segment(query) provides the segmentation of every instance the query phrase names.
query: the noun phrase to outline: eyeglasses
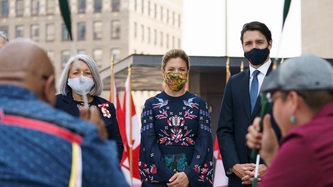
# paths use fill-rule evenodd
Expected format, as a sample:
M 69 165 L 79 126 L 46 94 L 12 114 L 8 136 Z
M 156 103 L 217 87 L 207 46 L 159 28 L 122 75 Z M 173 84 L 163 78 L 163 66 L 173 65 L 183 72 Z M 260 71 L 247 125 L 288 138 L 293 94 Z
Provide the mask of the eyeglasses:
M 279 92 L 281 93 L 277 94 L 274 92 L 270 92 L 266 93 L 266 97 L 268 101 L 268 102 L 273 104 L 278 98 L 286 98 L 287 96 L 291 91 L 281 91 Z M 295 91 L 300 98 L 305 99 L 305 95 L 299 91 Z

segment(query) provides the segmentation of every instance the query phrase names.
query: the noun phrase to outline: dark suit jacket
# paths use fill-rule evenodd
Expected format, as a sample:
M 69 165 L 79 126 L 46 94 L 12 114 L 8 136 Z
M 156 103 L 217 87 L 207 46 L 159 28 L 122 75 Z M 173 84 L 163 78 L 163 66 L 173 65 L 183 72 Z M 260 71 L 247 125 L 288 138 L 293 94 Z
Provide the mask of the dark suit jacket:
M 103 115 L 101 111 L 102 110 L 99 110 L 100 114 L 100 116 L 103 120 L 105 124 L 107 132 L 108 132 L 108 139 L 111 139 L 116 141 L 118 149 L 118 158 L 120 163 L 122 156 L 124 147 L 123 144 L 119 129 L 118 124 L 116 117 L 116 113 L 114 105 L 110 102 L 100 97 L 96 96 L 95 95 L 93 101 L 89 104 L 93 105 L 98 106 L 98 104 L 108 103 L 109 107 L 108 108 L 110 115 L 111 113 L 111 118 L 105 117 Z M 56 108 L 60 109 L 74 116 L 80 117 L 79 116 L 79 110 L 77 104 L 73 99 L 71 92 L 68 92 L 66 96 L 59 94 L 56 97 Z
M 261 103 L 259 95 L 253 112 L 251 116 L 249 89 L 250 70 L 247 69 L 231 77 L 228 82 L 225 89 L 220 112 L 219 123 L 217 131 L 218 141 L 224 166 L 226 173 L 234 165 L 238 163 L 240 164 L 249 163 L 255 163 L 255 159 L 250 158 L 251 156 L 251 150 L 247 146 L 245 136 L 247 133 L 248 126 L 252 123 L 255 117 L 260 116 Z M 229 183 L 228 187 L 234 187 L 243 186 L 240 179 L 234 174 L 228 175 L 229 179 Z M 274 121 L 273 125 L 277 132 L 277 135 L 280 139 L 280 133 Z M 273 63 L 272 63 L 268 70 L 267 75 L 271 71 Z

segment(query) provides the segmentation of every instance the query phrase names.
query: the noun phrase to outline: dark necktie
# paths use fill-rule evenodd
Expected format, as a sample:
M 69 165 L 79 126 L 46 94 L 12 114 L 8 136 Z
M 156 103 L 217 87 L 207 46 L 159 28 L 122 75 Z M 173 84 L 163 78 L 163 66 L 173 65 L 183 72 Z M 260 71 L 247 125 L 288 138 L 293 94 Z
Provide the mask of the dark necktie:
M 256 103 L 258 92 L 259 85 L 257 76 L 260 72 L 259 70 L 255 70 L 253 73 L 253 77 L 252 79 L 250 92 L 251 106 L 251 113 L 252 113 Z

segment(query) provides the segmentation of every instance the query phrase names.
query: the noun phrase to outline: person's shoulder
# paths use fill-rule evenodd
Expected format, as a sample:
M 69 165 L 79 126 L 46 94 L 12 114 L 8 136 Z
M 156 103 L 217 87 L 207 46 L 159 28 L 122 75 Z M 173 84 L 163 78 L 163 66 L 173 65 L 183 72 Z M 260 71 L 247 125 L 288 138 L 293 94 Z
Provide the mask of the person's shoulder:
M 164 94 L 163 93 L 163 92 L 161 92 L 157 94 L 154 96 L 150 97 L 145 101 L 148 102 L 152 102 L 156 100 L 156 99 L 160 100 L 158 99 L 163 99 L 167 96 Z
M 68 104 L 72 103 L 73 99 L 72 99 L 71 95 L 66 94 L 68 95 L 57 94 L 56 97 L 56 103 L 55 107 L 58 108 L 59 108 L 63 109 L 68 107 Z
M 94 96 L 95 99 L 100 103 L 111 103 L 111 102 L 99 96 Z
M 61 94 L 57 94 L 56 97 L 56 99 L 57 101 L 62 99 L 66 97 L 66 96 Z
M 249 69 L 245 69 L 244 71 L 239 72 L 235 74 L 230 77 L 230 80 L 237 80 L 243 78 L 245 77 L 243 76 L 247 76 L 245 75 L 250 74 L 248 73 Z
M 115 108 L 114 104 L 112 103 L 108 100 L 99 96 L 94 96 L 94 98 L 97 102 L 98 105 L 108 104 L 110 110 L 111 107 L 111 109 Z
M 186 97 L 191 99 L 192 98 L 193 98 L 199 102 L 203 102 L 206 103 L 205 99 L 202 98 L 202 97 L 191 92 L 187 92 L 188 96 Z

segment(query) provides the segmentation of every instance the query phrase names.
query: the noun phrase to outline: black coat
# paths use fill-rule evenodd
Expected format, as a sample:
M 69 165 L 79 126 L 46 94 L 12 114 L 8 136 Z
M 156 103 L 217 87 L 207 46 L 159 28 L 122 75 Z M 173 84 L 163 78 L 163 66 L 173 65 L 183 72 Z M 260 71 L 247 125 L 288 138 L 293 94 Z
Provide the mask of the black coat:
M 226 86 L 223 98 L 219 119 L 219 123 L 217 131 L 218 143 L 220 148 L 223 164 L 226 171 L 237 163 L 241 164 L 248 163 L 255 163 L 255 158 L 251 158 L 251 152 L 252 150 L 247 147 L 245 137 L 248 128 L 252 123 L 255 117 L 260 116 L 261 106 L 261 99 L 259 95 L 258 98 L 252 114 L 251 115 L 250 101 L 249 88 L 250 70 L 246 69 L 230 78 Z M 243 186 L 240 179 L 234 174 L 228 175 L 229 180 L 229 187 L 239 187 Z M 272 119 L 272 125 L 279 139 L 280 139 L 280 131 L 273 118 Z M 271 72 L 273 63 L 272 63 L 268 70 L 267 75 Z M 270 109 L 269 108 L 271 114 L 271 107 Z
M 118 124 L 116 117 L 116 113 L 114 105 L 110 102 L 103 98 L 96 96 L 94 96 L 94 98 L 90 105 L 94 105 L 100 109 L 102 108 L 97 105 L 104 104 L 108 104 L 108 108 L 107 109 L 110 115 L 108 118 L 106 113 L 104 117 L 103 114 L 101 110 L 99 110 L 100 112 L 100 116 L 104 121 L 108 135 L 108 139 L 112 139 L 112 140 L 116 141 L 118 148 L 118 153 L 119 163 L 121 159 L 124 147 L 123 144 L 119 129 Z M 56 108 L 60 109 L 74 116 L 80 117 L 79 116 L 78 102 L 74 101 L 71 92 L 68 92 L 66 96 L 59 93 L 56 97 Z

